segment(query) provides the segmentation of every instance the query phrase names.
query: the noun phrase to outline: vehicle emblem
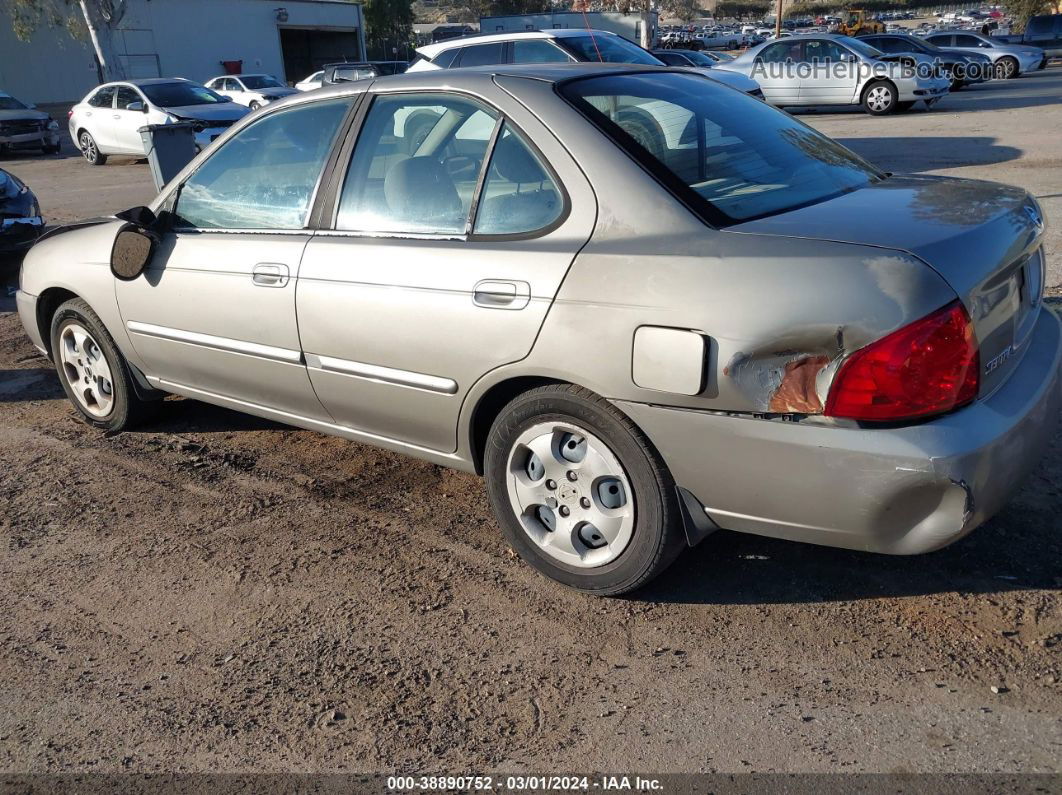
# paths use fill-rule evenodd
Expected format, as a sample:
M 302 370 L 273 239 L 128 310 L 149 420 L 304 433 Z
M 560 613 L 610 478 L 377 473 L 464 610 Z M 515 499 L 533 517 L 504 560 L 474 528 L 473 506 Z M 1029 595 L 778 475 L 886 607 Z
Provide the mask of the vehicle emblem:
M 1037 228 L 1043 228 L 1043 218 L 1037 208 L 1031 205 L 1025 205 L 1024 209 L 1027 215 Z

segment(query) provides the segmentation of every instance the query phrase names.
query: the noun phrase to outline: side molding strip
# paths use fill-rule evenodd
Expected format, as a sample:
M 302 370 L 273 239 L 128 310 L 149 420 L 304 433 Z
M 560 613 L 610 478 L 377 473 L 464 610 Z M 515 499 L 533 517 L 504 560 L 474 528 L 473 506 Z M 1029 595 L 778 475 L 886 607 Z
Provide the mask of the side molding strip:
M 312 354 L 306 354 L 306 364 L 310 368 L 376 381 L 443 394 L 452 395 L 456 393 L 458 388 L 457 382 L 448 378 L 331 357 Z
M 302 356 L 300 351 L 293 350 L 244 341 L 176 329 L 130 320 L 126 325 L 129 332 L 138 335 L 159 338 L 192 345 L 241 354 L 293 364 L 302 364 Z

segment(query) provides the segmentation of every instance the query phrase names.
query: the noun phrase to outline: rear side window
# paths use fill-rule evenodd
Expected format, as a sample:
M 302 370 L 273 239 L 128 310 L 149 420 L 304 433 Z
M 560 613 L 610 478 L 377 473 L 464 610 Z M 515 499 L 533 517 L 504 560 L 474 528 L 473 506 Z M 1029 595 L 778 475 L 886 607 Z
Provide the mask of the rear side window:
M 965 35 L 957 35 L 955 38 L 955 46 L 964 47 L 978 47 L 982 45 L 982 41 L 973 36 Z
M 458 67 L 471 67 L 504 63 L 504 42 L 499 42 L 464 47 L 460 51 L 460 56 L 452 66 Z
M 100 89 L 89 99 L 88 104 L 93 107 L 102 108 L 107 108 L 112 107 L 114 95 L 116 90 L 113 86 Z
M 442 69 L 450 68 L 457 56 L 460 52 L 460 48 L 455 47 L 444 51 L 430 61 L 435 66 Z
M 351 105 L 350 98 L 302 105 L 270 114 L 245 128 L 223 144 L 181 187 L 176 208 L 179 226 L 201 229 L 236 229 L 287 230 L 304 228 L 314 190 L 341 121 Z
M 519 64 L 530 63 L 570 63 L 573 59 L 550 41 L 543 39 L 519 39 L 512 42 L 513 58 L 513 63 Z
M 531 233 L 549 226 L 559 218 L 563 209 L 563 203 L 559 190 L 542 163 L 515 131 L 505 124 L 491 157 L 478 207 L 473 232 L 478 235 L 510 235 Z

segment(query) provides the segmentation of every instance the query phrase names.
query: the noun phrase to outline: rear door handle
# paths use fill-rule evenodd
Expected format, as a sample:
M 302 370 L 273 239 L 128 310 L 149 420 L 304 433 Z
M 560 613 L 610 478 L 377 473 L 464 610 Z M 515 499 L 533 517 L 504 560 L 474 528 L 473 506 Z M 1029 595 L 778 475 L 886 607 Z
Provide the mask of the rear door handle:
M 287 265 L 275 263 L 260 263 L 254 266 L 252 273 L 252 279 L 255 286 L 282 288 L 286 286 L 289 280 L 289 270 Z
M 524 281 L 483 280 L 475 285 L 473 293 L 473 302 L 478 306 L 485 308 L 511 310 L 520 310 L 527 306 L 530 300 L 530 285 Z

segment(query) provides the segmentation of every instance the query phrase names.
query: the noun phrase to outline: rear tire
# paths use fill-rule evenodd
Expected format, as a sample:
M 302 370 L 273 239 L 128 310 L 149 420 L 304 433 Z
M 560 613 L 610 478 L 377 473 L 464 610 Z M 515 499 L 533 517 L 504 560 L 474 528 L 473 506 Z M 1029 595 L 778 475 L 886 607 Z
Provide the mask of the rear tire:
M 890 83 L 886 81 L 876 81 L 869 84 L 864 91 L 862 104 L 864 109 L 868 114 L 877 116 L 886 115 L 893 112 L 896 108 L 898 99 L 896 88 Z
M 92 135 L 87 130 L 83 130 L 79 136 L 78 141 L 79 147 L 86 161 L 93 166 L 103 166 L 107 161 L 107 156 L 101 153 Z
M 59 306 L 52 318 L 50 334 L 52 356 L 60 381 L 69 400 L 89 424 L 110 432 L 117 432 L 136 425 L 150 415 L 154 403 L 142 400 L 136 392 L 125 360 L 102 322 L 85 301 L 77 297 Z
M 258 101 L 251 101 L 249 104 L 249 108 L 252 112 L 260 109 L 261 105 Z
M 521 558 L 546 576 L 575 589 L 595 595 L 620 595 L 640 588 L 664 571 L 685 547 L 685 535 L 675 486 L 671 475 L 645 435 L 631 421 L 601 397 L 574 385 L 550 385 L 529 391 L 511 401 L 496 418 L 487 441 L 484 464 L 488 497 L 506 538 Z

